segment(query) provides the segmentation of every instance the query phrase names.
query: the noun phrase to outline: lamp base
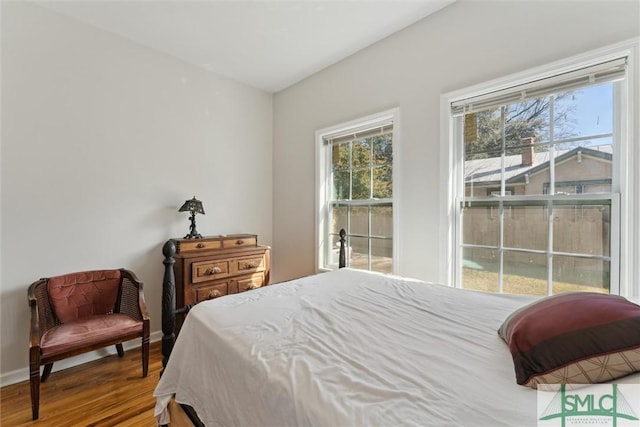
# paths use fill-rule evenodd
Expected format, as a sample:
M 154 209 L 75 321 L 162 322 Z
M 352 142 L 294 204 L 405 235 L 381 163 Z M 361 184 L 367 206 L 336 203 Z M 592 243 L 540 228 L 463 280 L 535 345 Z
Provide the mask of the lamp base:
M 184 239 L 199 239 L 204 237 L 202 235 L 197 233 L 195 234 L 190 233 L 186 235 L 185 234 Z
M 195 216 L 195 212 L 193 212 L 191 216 L 189 218 L 191 223 L 190 226 L 190 232 L 186 235 L 185 235 L 184 239 L 197 239 L 202 238 L 202 235 L 198 233 L 196 229 Z

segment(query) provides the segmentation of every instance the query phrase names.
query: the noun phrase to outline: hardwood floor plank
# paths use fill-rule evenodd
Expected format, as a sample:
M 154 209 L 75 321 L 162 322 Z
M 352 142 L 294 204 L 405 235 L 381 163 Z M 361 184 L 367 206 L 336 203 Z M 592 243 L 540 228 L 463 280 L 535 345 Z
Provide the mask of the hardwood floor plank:
M 152 394 L 157 384 L 162 366 L 161 343 L 157 342 L 150 345 L 149 373 L 147 378 L 142 378 L 140 347 L 126 352 L 124 358 L 119 358 L 115 355 L 61 371 L 52 373 L 47 382 L 41 384 L 40 395 L 40 418 L 36 421 L 31 421 L 31 406 L 29 382 L 26 381 L 0 388 L 0 425 L 9 427 L 28 426 L 47 426 L 108 427 L 112 426 L 135 427 L 155 427 L 155 421 L 153 415 L 155 400 Z

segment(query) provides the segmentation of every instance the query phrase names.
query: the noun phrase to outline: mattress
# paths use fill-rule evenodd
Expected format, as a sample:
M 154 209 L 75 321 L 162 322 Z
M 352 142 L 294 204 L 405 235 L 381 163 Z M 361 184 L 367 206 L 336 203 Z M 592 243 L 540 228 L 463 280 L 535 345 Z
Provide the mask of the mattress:
M 154 393 L 157 400 L 155 415 L 160 424 L 168 423 L 167 405 L 174 395 L 177 402 L 192 406 L 206 426 L 348 426 L 363 425 L 396 426 L 537 426 L 536 390 L 517 385 L 510 352 L 496 332 L 503 320 L 516 309 L 532 301 L 531 297 L 485 293 L 457 289 L 394 276 L 348 269 L 340 269 L 201 303 L 195 306 L 186 318 L 164 373 Z M 624 380 L 640 382 L 637 374 Z

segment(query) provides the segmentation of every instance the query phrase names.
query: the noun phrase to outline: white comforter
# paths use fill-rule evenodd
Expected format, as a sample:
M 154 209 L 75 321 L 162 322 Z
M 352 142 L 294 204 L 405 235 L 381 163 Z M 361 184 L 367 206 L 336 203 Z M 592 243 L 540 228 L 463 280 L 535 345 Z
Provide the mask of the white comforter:
M 537 426 L 536 391 L 517 385 L 510 353 L 497 334 L 497 329 L 508 314 L 531 298 L 466 291 L 385 275 L 342 269 L 198 304 L 191 310 L 182 328 L 167 367 L 154 393 L 157 399 L 156 416 L 160 423 L 168 422 L 167 405 L 174 393 L 177 402 L 192 405 L 206 426 L 392 426 L 409 425 L 432 426 Z

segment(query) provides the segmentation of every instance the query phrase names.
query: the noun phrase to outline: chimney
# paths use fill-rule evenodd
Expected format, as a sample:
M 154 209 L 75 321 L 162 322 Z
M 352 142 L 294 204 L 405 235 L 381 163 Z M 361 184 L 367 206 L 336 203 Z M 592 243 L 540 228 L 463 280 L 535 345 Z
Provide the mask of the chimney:
M 521 139 L 521 145 L 525 145 L 522 149 L 522 166 L 532 166 L 534 158 L 534 149 L 533 145 L 534 141 L 534 137 L 529 137 Z

